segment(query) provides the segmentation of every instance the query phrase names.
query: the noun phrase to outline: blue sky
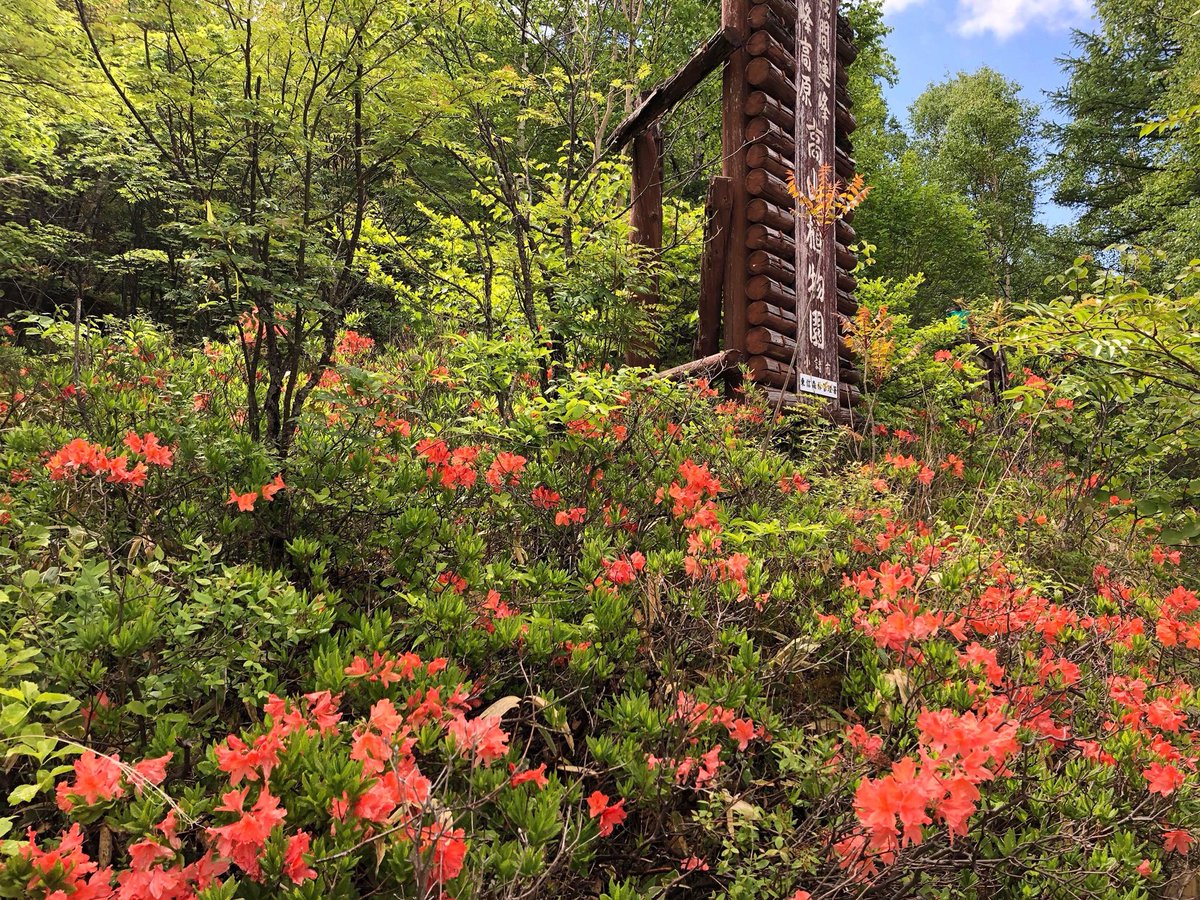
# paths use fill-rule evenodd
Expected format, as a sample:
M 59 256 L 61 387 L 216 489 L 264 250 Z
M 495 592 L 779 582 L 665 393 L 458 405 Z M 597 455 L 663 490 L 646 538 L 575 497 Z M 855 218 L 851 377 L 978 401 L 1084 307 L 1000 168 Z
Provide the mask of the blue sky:
M 960 71 L 972 71 L 986 64 L 1022 85 L 1025 97 L 1041 106 L 1044 117 L 1054 113 L 1044 92 L 1062 85 L 1064 78 L 1056 59 L 1071 52 L 1071 28 L 1087 28 L 1091 20 L 1091 0 L 883 0 L 886 20 L 893 30 L 887 41 L 899 68 L 899 83 L 888 91 L 889 107 L 904 122 L 908 106 L 926 87 Z M 1046 203 L 1041 213 L 1044 221 L 1054 224 L 1070 220 L 1070 212 Z

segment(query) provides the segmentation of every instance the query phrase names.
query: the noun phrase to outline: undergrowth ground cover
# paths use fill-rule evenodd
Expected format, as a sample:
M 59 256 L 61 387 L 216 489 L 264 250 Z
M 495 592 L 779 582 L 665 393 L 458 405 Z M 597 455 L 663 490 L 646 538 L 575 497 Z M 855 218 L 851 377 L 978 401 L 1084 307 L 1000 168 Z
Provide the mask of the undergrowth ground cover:
M 802 414 L 777 421 L 763 401 L 731 402 L 703 382 L 680 385 L 583 365 L 542 390 L 539 354 L 526 344 L 468 337 L 385 351 L 354 331 L 339 334 L 335 362 L 316 383 L 285 459 L 248 434 L 244 370 L 235 339 L 189 350 L 138 319 L 72 328 L 50 320 L 9 335 L 1 349 L 0 740 L 4 741 L 1 896 L 45 898 L 476 897 L 1147 897 L 1186 881 L 1200 817 L 1195 777 L 1200 599 L 1182 553 L 1067 438 L 1078 410 L 1067 380 L 1019 366 L 1001 394 L 987 391 L 971 344 L 955 345 L 948 325 L 862 349 L 896 368 L 855 433 Z

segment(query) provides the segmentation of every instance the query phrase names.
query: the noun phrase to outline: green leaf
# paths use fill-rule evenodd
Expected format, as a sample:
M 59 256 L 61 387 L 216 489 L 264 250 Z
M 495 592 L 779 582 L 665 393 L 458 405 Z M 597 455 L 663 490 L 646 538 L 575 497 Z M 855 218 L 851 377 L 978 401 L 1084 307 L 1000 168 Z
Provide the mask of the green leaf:
M 38 794 L 40 789 L 37 784 L 25 784 L 17 787 L 12 790 L 8 797 L 8 803 L 14 805 L 20 803 L 25 803 L 30 801 Z M 1 837 L 4 832 L 0 832 Z

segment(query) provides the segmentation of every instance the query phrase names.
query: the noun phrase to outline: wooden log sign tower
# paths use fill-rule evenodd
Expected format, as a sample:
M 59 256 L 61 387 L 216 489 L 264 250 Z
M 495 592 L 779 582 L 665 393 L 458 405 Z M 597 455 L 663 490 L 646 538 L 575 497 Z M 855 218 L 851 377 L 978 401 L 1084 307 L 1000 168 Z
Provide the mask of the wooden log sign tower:
M 846 420 L 860 395 L 857 368 L 843 337 L 844 325 L 856 312 L 852 227 L 845 220 L 826 224 L 801 211 L 787 188 L 791 173 L 802 192 L 810 193 L 823 166 L 829 166 L 843 185 L 855 177 L 850 136 L 855 127 L 845 72 L 856 56 L 849 24 L 837 14 L 836 0 L 722 0 L 722 27 L 674 77 L 643 96 L 636 110 L 614 131 L 609 150 L 635 141 L 635 147 L 662 146 L 661 141 L 635 140 L 657 128 L 658 120 L 718 66 L 723 66 L 722 133 L 722 172 L 710 185 L 700 293 L 700 324 L 695 363 L 679 368 L 691 372 L 745 362 L 752 379 L 765 387 L 772 401 L 793 404 L 807 398 L 826 403 L 836 418 Z M 635 172 L 631 218 L 635 241 L 650 248 L 661 247 L 661 176 L 641 177 Z M 638 171 L 662 171 L 640 160 Z M 657 233 L 643 226 L 654 222 Z

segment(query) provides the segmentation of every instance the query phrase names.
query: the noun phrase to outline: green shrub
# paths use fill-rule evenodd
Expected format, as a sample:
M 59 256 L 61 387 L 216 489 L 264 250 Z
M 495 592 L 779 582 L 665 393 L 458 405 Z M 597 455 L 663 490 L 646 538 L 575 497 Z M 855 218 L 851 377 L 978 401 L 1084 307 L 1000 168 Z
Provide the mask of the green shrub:
M 0 895 L 46 897 L 485 897 L 844 896 L 1145 896 L 1184 871 L 1190 834 L 1200 823 L 1195 780 L 1197 603 L 1177 549 L 1160 544 L 1125 499 L 1097 507 L 1086 531 L 1067 530 L 1071 490 L 1090 479 L 1052 438 L 1073 413 L 1051 382 L 1023 373 L 1000 400 L 984 389 L 978 359 L 945 325 L 914 331 L 876 305 L 867 311 L 887 374 L 860 433 L 834 431 L 812 416 L 773 422 L 764 404 L 722 402 L 705 383 L 680 386 L 602 369 L 573 370 L 543 394 L 534 349 L 472 338 L 385 352 L 363 344 L 320 380 L 286 459 L 244 433 L 239 361 L 226 344 L 185 351 L 145 324 L 89 329 L 79 379 L 58 326 L 0 356 L 0 388 L 14 412 L 3 429 L 0 579 L 7 643 L 0 647 L 0 735 L 8 749 L 0 784 L 9 800 Z

